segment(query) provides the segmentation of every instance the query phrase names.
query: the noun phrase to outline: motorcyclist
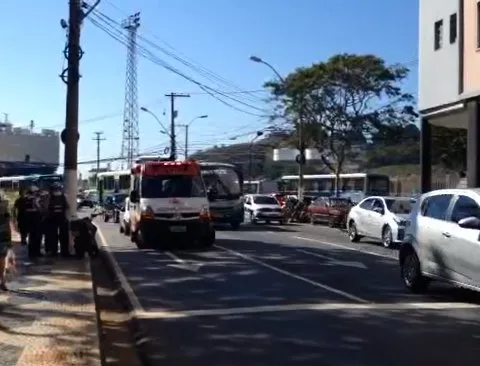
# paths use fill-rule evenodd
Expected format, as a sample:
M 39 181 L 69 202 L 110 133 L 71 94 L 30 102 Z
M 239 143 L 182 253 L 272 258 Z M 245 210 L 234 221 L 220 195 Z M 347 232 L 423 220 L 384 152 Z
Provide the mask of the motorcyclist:
M 58 183 L 55 183 L 50 187 L 50 191 L 47 205 L 46 228 L 46 250 L 49 256 L 58 256 L 58 245 L 60 240 L 60 250 L 62 257 L 66 257 L 70 256 L 69 251 L 68 222 L 67 218 L 68 206 L 67 199 L 64 194 L 62 185 Z
M 39 200 L 40 200 L 38 193 L 38 187 L 32 185 L 27 191 L 25 199 L 25 222 L 28 235 L 28 256 L 31 260 L 42 256 L 41 250 L 42 230 L 42 217 L 40 204 Z

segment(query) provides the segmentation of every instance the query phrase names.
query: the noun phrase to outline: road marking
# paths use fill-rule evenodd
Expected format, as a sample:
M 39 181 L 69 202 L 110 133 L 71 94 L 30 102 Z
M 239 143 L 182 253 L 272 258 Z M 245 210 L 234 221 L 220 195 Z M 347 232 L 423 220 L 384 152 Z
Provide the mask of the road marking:
M 352 267 L 362 269 L 368 269 L 366 265 L 361 262 L 357 261 L 344 261 L 340 260 L 321 254 L 301 249 L 296 249 L 298 252 L 320 258 L 325 259 L 331 262 L 330 264 L 335 265 Z
M 213 246 L 217 248 L 225 251 L 229 253 L 251 262 L 295 279 L 302 281 L 330 292 L 351 300 L 362 303 L 370 303 L 366 300 L 349 293 L 318 282 L 314 281 L 310 279 L 293 273 L 279 268 L 269 264 L 250 256 L 218 245 Z
M 145 313 L 145 311 L 140 302 L 134 291 L 130 285 L 126 277 L 121 268 L 110 249 L 110 248 L 99 226 L 95 225 L 97 228 L 97 233 L 100 239 L 101 243 L 101 247 L 103 247 L 112 264 L 117 275 L 121 285 L 125 292 L 132 306 L 132 310 L 131 313 L 135 316 L 140 316 Z
M 373 252 L 366 250 L 349 247 L 349 246 L 336 243 L 328 242 L 316 239 L 298 236 L 294 236 L 291 238 L 307 241 L 313 242 L 329 246 L 340 248 L 347 250 L 363 253 L 368 254 L 374 256 L 390 259 L 394 260 L 398 260 L 398 258 L 396 257 L 382 254 Z
M 451 310 L 480 309 L 480 305 L 466 303 L 444 302 L 414 302 L 410 303 L 371 303 L 367 304 L 349 303 L 318 303 L 275 305 L 249 307 L 214 309 L 188 310 L 182 311 L 170 311 L 150 312 L 142 314 L 142 318 L 153 319 L 169 319 L 193 317 L 208 316 L 230 316 L 246 314 L 298 311 L 315 311 L 319 312 L 338 311 L 359 311 L 382 310 L 386 311 L 417 310 Z
M 200 268 L 203 265 L 200 263 L 191 263 L 179 257 L 173 253 L 169 251 L 167 251 L 164 253 L 176 262 L 175 264 L 168 264 L 167 266 L 186 270 L 194 272 L 198 272 Z

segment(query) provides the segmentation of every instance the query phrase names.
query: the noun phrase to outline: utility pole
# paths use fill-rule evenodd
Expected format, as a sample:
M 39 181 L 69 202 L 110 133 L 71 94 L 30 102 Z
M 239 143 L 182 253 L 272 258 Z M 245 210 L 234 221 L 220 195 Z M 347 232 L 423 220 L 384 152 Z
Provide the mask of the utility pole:
M 69 207 L 68 217 L 76 217 L 77 175 L 78 144 L 79 136 L 78 128 L 79 96 L 79 82 L 80 76 L 79 69 L 80 61 L 84 53 L 80 45 L 80 32 L 82 22 L 101 1 L 97 0 L 92 6 L 84 4 L 82 0 L 69 0 L 69 21 L 62 20 L 61 24 L 63 28 L 68 30 L 67 44 L 63 53 L 68 62 L 68 66 L 62 72 L 60 77 L 67 86 L 66 107 L 66 117 L 65 128 L 61 134 L 61 140 L 65 144 L 64 161 L 64 179 Z M 83 13 L 82 7 L 89 10 Z
M 171 159 L 175 160 L 177 158 L 176 147 L 175 123 L 175 119 L 177 115 L 177 113 L 175 109 L 175 98 L 186 98 L 191 96 L 188 94 L 181 93 L 177 93 L 171 92 L 173 93 L 167 94 L 165 96 L 170 98 L 171 104 L 171 129 L 170 133 L 171 143 L 170 149 L 171 153 Z
M 187 124 L 181 124 L 177 126 L 185 128 L 185 147 L 184 152 L 185 160 L 189 159 L 188 158 L 188 143 L 189 125 Z
M 98 187 L 98 176 L 100 168 L 100 147 L 101 141 L 105 141 L 107 139 L 100 137 L 104 134 L 103 133 L 102 131 L 94 132 L 94 134 L 97 136 L 92 140 L 96 141 L 97 145 L 97 164 L 95 178 L 96 183 L 96 187 Z

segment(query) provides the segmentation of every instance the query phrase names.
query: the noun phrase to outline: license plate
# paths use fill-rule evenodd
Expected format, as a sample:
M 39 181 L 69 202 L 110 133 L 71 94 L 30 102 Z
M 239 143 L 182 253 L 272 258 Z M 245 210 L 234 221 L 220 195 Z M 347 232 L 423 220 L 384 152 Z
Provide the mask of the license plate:
M 171 226 L 170 229 L 171 232 L 186 232 L 187 230 L 186 226 Z

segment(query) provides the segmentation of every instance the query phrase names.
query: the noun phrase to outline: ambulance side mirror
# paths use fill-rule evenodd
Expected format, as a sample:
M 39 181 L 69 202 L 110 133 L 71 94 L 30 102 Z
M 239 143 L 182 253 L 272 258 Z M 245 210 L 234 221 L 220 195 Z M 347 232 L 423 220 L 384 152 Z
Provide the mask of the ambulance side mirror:
M 138 191 L 134 190 L 133 189 L 130 193 L 129 198 L 130 202 L 133 203 L 138 203 L 139 199 Z

